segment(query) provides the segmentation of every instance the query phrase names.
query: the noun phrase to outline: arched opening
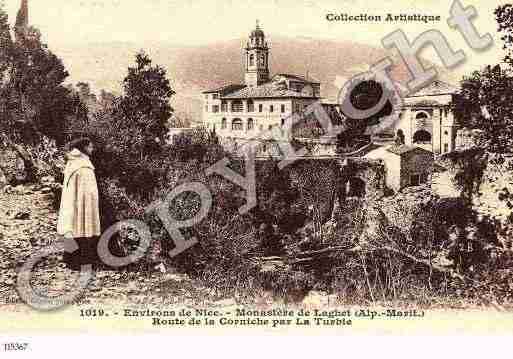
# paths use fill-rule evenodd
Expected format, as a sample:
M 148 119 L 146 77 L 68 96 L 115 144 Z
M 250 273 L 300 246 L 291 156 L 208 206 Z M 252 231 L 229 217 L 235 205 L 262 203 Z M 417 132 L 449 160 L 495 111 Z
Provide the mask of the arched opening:
M 247 130 L 250 131 L 254 129 L 254 122 L 252 118 L 249 118 L 247 121 Z
M 427 144 L 431 143 L 432 137 L 430 133 L 428 131 L 424 130 L 419 130 L 415 132 L 413 138 L 413 143 L 426 144 Z
M 416 113 L 415 118 L 417 128 L 425 128 L 428 124 L 430 116 L 427 112 L 423 111 Z
M 348 184 L 347 197 L 356 197 L 361 198 L 365 196 L 365 182 L 361 179 L 357 177 L 353 177 L 349 179 Z
M 237 118 L 232 120 L 232 130 L 235 131 L 242 131 L 243 129 L 243 124 L 241 119 Z
M 417 120 L 422 119 L 427 119 L 429 117 L 427 113 L 425 112 L 420 112 L 416 114 L 416 118 Z
M 255 58 L 253 54 L 252 53 L 249 57 L 249 66 L 254 66 Z

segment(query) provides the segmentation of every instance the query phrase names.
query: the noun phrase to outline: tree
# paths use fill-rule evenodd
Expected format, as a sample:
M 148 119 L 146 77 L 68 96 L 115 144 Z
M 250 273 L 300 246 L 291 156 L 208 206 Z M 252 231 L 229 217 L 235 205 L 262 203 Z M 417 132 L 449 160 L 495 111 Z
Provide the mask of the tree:
M 8 115 L 8 111 L 10 107 L 9 94 L 9 85 L 12 68 L 12 59 L 14 51 L 14 46 L 10 31 L 10 26 L 8 22 L 8 17 L 3 8 L 3 3 L 0 3 L 0 83 L 0 115 L 2 119 L 0 122 L 0 128 L 2 133 L 7 134 L 12 126 L 11 119 Z
M 3 8 L 3 3 L 0 3 L 0 48 L 3 51 L 0 51 L 0 71 L 2 82 L 2 86 L 5 79 L 6 72 L 10 67 L 13 48 L 13 43 L 10 31 L 10 26 L 8 22 L 8 17 Z
M 498 31 L 502 34 L 501 38 L 504 43 L 503 48 L 507 51 L 504 59 L 505 65 L 489 65 L 480 71 L 475 71 L 469 76 L 464 77 L 461 83 L 461 95 L 453 102 L 455 114 L 462 125 L 468 128 L 481 130 L 482 134 L 479 139 L 479 145 L 492 152 L 502 153 L 511 152 L 511 146 L 513 142 L 513 91 L 513 77 L 511 73 L 513 42 L 513 5 L 507 4 L 497 8 L 494 13 L 498 24 Z
M 482 130 L 482 136 L 480 145 L 487 148 L 491 152 L 503 153 L 510 152 L 513 141 L 513 93 L 511 90 L 513 87 L 513 78 L 508 70 L 497 65 L 493 67 L 489 66 L 480 71 L 476 71 L 470 76 L 464 78 L 461 84 L 461 95 L 454 103 L 454 107 L 455 115 L 459 118 L 462 125 L 469 128 Z
M 494 12 L 498 25 L 498 32 L 502 33 L 501 39 L 504 43 L 503 48 L 508 51 L 505 56 L 504 61 L 512 65 L 513 61 L 512 53 L 513 47 L 513 4 L 506 4 L 498 7 Z
M 7 16 L 4 10 L 0 6 L 0 90 L 1 94 L 0 111 L 2 118 L 2 128 L 4 133 L 13 140 L 20 140 L 24 142 L 34 142 L 38 140 L 39 135 L 44 134 L 62 143 L 66 119 L 70 111 L 70 100 L 69 91 L 62 84 L 68 75 L 61 60 L 54 54 L 41 42 L 41 33 L 36 28 L 25 26 L 21 30 L 22 19 L 18 18 L 19 25 L 16 29 L 17 39 L 13 42 Z
M 295 233 L 299 227 L 303 226 L 306 218 L 299 207 L 298 200 L 300 194 L 298 190 L 293 187 L 290 175 L 286 169 L 280 170 L 277 160 L 271 160 L 262 163 L 261 167 L 257 168 L 257 181 L 256 185 L 257 205 L 252 211 L 252 218 L 253 224 L 258 230 L 258 236 L 262 240 L 261 244 L 265 254 L 279 254 L 283 249 L 282 239 L 287 235 Z
M 173 111 L 169 103 L 170 99 L 175 93 L 171 88 L 170 83 L 166 76 L 166 72 L 161 66 L 152 66 L 152 60 L 142 51 L 136 55 L 136 66 L 128 68 L 128 74 L 124 80 L 124 95 L 120 100 L 117 122 L 121 131 L 128 130 L 132 131 L 133 145 L 130 152 L 137 157 L 158 152 L 162 144 L 164 144 L 167 132 L 167 123 Z

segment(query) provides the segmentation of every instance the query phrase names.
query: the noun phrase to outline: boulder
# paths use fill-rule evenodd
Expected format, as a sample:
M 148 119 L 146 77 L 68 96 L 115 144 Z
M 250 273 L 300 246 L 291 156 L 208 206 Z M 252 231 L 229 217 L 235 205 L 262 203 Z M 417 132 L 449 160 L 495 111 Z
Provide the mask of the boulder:
M 25 186 L 21 185 L 17 185 L 19 186 L 14 187 L 12 192 L 16 194 L 20 194 L 21 195 L 26 194 L 28 190 Z
M 26 210 L 28 209 L 24 210 L 21 210 L 17 212 L 13 215 L 13 219 L 20 220 L 27 220 L 29 219 L 31 214 L 30 210 Z
M 50 186 L 56 182 L 55 178 L 52 176 L 46 176 L 42 178 L 41 177 L 40 184 L 44 186 Z
M 227 298 L 227 299 L 220 300 L 213 303 L 213 306 L 218 307 L 232 307 L 237 305 L 237 303 L 235 299 L 231 298 Z
M 52 188 L 48 187 L 44 187 L 40 189 L 39 192 L 43 194 L 48 194 L 53 192 Z
M 326 293 L 313 290 L 311 290 L 304 298 L 302 302 L 302 305 L 309 308 L 326 308 L 329 304 L 329 299 L 330 299 Z
M 27 180 L 28 175 L 23 157 L 15 149 L 8 148 L 0 151 L 0 169 L 2 172 L 6 182 L 10 184 L 23 182 Z

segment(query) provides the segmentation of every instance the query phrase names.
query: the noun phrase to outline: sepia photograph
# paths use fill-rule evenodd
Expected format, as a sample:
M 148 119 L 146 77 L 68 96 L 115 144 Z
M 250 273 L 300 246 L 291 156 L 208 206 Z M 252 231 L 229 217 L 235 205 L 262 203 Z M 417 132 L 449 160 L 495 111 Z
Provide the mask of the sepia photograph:
M 513 320 L 513 2 L 467 0 L 387 0 L 375 5 L 362 0 L 274 1 L 195 0 L 151 1 L 109 0 L 0 0 L 0 353 L 42 355 L 44 343 L 36 335 L 79 335 L 198 334 L 343 335 L 512 335 Z

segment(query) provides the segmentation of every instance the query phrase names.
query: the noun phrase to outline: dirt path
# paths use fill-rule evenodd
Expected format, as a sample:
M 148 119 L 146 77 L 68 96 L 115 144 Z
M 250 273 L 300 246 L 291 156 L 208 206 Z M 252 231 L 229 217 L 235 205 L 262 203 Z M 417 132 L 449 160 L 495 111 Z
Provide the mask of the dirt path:
M 13 193 L 0 192 L 0 311 L 15 306 L 23 306 L 15 289 L 17 271 L 30 255 L 39 249 L 57 241 L 56 228 L 57 213 L 52 207 L 52 194 L 46 194 L 31 187 L 17 187 Z M 181 274 L 156 272 L 147 273 L 119 271 L 98 271 L 85 292 L 84 303 L 127 304 L 180 304 L 184 305 L 207 304 L 208 290 L 186 276 Z M 43 260 L 35 269 L 33 283 L 37 289 L 51 296 L 59 295 L 73 287 L 72 272 L 66 268 L 62 260 L 62 255 L 55 255 Z

